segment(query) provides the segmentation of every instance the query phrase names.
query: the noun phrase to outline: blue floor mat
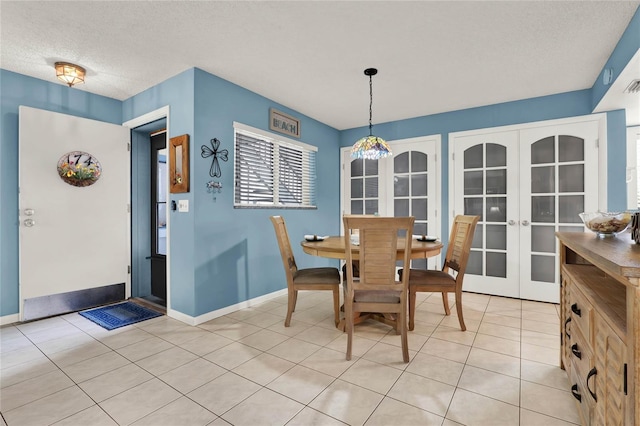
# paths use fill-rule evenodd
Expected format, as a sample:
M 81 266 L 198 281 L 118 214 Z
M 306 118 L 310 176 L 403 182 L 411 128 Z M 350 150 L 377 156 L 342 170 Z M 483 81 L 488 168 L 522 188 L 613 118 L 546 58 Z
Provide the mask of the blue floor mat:
M 162 315 L 161 313 L 145 308 L 131 302 L 125 302 L 117 304 L 101 307 L 85 311 L 79 312 L 79 314 L 108 330 L 112 330 L 118 328 L 157 317 Z

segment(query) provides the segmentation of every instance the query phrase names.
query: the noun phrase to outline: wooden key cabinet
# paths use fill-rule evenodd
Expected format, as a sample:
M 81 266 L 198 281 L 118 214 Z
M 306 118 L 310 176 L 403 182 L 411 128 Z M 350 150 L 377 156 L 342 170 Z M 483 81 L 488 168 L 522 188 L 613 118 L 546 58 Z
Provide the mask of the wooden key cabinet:
M 567 372 L 571 385 L 571 391 L 577 402 L 583 425 L 640 425 L 640 411 L 636 385 L 640 380 L 639 366 L 640 342 L 640 245 L 635 244 L 627 233 L 611 238 L 600 239 L 589 233 L 556 233 L 560 246 L 561 318 L 561 349 L 560 364 Z

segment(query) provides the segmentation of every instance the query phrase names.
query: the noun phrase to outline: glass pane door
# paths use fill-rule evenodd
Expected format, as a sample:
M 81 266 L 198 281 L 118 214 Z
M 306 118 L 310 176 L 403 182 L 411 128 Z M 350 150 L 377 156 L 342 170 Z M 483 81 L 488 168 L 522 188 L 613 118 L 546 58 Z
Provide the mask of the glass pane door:
M 480 217 L 474 237 L 465 276 L 465 290 L 515 297 L 518 296 L 517 262 L 518 256 L 514 248 L 518 246 L 518 207 L 517 196 L 519 180 L 517 174 L 510 173 L 510 168 L 517 169 L 517 132 L 502 132 L 488 135 L 468 136 L 455 139 L 454 153 L 455 197 L 455 214 L 476 215 Z
M 410 141 L 397 141 L 393 143 L 393 163 L 391 176 L 387 179 L 388 185 L 387 193 L 392 194 L 387 201 L 387 211 L 394 216 L 415 216 L 413 235 L 429 235 L 438 237 L 442 240 L 440 225 L 437 214 L 440 207 L 437 186 L 439 181 L 436 150 L 440 142 L 433 136 Z M 412 259 L 412 268 L 424 269 L 431 268 L 439 268 L 439 257 L 427 259 Z M 444 241 L 447 241 L 448 236 L 444 236 Z
M 578 215 L 584 211 L 597 211 L 598 169 L 596 140 L 598 133 L 598 122 L 586 122 L 525 130 L 521 131 L 521 170 L 526 170 L 526 177 L 521 186 L 521 264 L 520 297 L 557 303 L 559 299 L 559 266 L 555 231 L 583 232 L 585 229 Z
M 350 214 L 379 214 L 379 179 L 378 160 L 356 159 L 352 159 L 350 163 L 350 188 L 351 192 L 350 209 Z
M 155 248 L 155 254 L 166 255 L 167 245 L 166 241 L 167 237 L 166 233 L 167 215 L 167 189 L 165 184 L 158 184 L 155 206 L 156 215 Z M 163 183 L 167 181 L 167 150 L 165 147 L 164 149 L 158 150 L 156 168 L 157 166 L 157 179 L 159 183 Z

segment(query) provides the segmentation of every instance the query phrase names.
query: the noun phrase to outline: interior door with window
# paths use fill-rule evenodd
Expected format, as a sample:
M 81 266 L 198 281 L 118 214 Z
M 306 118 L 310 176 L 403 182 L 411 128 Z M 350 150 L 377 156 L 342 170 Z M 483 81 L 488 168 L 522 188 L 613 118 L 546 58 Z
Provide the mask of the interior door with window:
M 477 215 L 481 217 L 477 224 L 465 275 L 464 289 L 468 291 L 500 295 L 511 297 L 519 297 L 519 271 L 518 266 L 519 254 L 512 249 L 519 246 L 519 231 L 518 227 L 519 213 L 518 191 L 519 185 L 518 166 L 518 133 L 513 131 L 479 134 L 455 138 L 452 152 L 454 167 L 455 196 L 454 214 Z
M 383 184 L 390 159 L 373 160 L 363 159 L 353 159 L 350 155 L 350 148 L 345 148 L 341 150 L 342 156 L 342 161 L 341 168 L 343 176 L 342 183 L 342 214 L 362 214 L 387 216 L 386 191 L 386 185 Z
M 544 301 L 559 303 L 559 263 L 555 232 L 584 232 L 585 228 L 579 216 L 581 212 L 598 210 L 598 121 L 589 121 L 580 123 L 525 129 L 520 132 L 520 159 L 521 173 L 525 174 L 520 189 L 521 245 L 520 256 L 520 298 Z
M 415 217 L 414 234 L 433 235 L 442 238 L 440 234 L 440 221 L 438 213 L 440 205 L 437 188 L 440 181 L 440 170 L 437 164 L 437 154 L 440 142 L 439 136 L 428 136 L 394 141 L 391 144 L 393 156 L 378 160 L 353 159 L 350 155 L 350 148 L 341 149 L 342 191 L 342 214 L 361 214 L 387 216 L 407 216 L 411 215 Z M 428 260 L 412 260 L 412 268 L 438 268 L 439 256 Z
M 557 303 L 559 298 L 556 231 L 583 232 L 584 228 L 578 214 L 583 211 L 596 211 L 598 206 L 598 119 L 589 121 L 583 120 L 565 124 L 542 125 L 506 131 L 475 132 L 470 135 L 450 135 L 452 157 L 454 214 L 462 213 L 480 215 L 465 277 L 465 290 L 511 297 Z
M 412 140 L 400 141 L 394 141 L 393 148 L 392 166 L 385 177 L 384 181 L 387 186 L 386 209 L 390 216 L 414 216 L 414 235 L 430 235 L 442 238 L 439 217 L 440 203 L 437 188 L 440 180 L 436 151 L 440 141 L 433 138 L 416 138 Z M 422 269 L 437 268 L 438 258 L 434 257 L 429 259 L 412 259 L 412 268 Z M 444 236 L 445 243 L 448 236 Z

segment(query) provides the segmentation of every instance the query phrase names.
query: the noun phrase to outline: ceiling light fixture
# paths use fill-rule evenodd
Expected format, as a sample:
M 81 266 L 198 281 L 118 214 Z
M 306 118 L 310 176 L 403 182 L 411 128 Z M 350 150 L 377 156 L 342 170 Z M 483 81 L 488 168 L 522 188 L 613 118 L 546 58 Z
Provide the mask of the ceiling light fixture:
M 391 156 L 392 152 L 389 146 L 385 140 L 372 134 L 372 101 L 373 97 L 372 92 L 372 76 L 377 74 L 378 70 L 374 68 L 369 68 L 364 70 L 365 75 L 369 76 L 370 96 L 369 121 L 369 135 L 358 140 L 353 146 L 351 150 L 351 158 L 361 158 L 375 160 L 386 157 Z
M 65 62 L 56 62 L 55 64 L 56 74 L 57 78 L 66 84 L 70 87 L 76 84 L 80 83 L 84 83 L 85 74 L 86 72 L 84 68 L 77 65 Z

